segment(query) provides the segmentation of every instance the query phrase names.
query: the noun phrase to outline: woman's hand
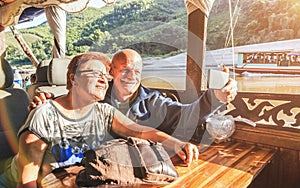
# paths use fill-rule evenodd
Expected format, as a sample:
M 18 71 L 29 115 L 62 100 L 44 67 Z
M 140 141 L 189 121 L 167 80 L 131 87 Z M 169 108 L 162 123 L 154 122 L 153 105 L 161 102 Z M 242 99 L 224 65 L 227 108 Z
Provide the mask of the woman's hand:
M 184 164 L 188 166 L 194 161 L 198 160 L 199 155 L 199 151 L 196 145 L 189 143 L 185 142 L 178 147 L 180 148 L 175 148 L 175 150 L 180 159 L 184 162 Z

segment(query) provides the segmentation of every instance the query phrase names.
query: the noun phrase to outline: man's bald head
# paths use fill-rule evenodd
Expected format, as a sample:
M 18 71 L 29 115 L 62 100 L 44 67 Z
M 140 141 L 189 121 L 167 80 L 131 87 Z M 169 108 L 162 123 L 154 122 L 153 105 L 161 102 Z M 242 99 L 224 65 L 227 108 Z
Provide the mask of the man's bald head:
M 128 64 L 135 63 L 137 65 L 142 66 L 142 59 L 139 53 L 134 50 L 130 49 L 124 49 L 117 52 L 113 55 L 112 62 L 112 68 L 119 65 L 120 64 L 124 64 L 122 63 Z

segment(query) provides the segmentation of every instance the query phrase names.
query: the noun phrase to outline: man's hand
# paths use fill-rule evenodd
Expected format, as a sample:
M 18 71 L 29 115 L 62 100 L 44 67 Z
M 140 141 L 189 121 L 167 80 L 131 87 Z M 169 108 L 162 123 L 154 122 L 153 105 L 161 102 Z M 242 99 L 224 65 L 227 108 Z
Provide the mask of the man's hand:
M 230 78 L 226 85 L 220 90 L 214 90 L 214 95 L 215 93 L 216 98 L 223 102 L 230 103 L 232 101 L 233 101 L 237 94 L 237 82 L 234 80 Z M 222 71 L 227 72 L 229 72 L 229 69 L 224 67 Z
M 38 94 L 34 96 L 32 102 L 31 101 L 28 107 L 29 112 L 30 111 L 34 109 L 38 106 L 44 103 L 49 99 L 51 99 L 55 96 L 53 94 L 46 92 L 44 92 L 40 91 L 36 93 Z

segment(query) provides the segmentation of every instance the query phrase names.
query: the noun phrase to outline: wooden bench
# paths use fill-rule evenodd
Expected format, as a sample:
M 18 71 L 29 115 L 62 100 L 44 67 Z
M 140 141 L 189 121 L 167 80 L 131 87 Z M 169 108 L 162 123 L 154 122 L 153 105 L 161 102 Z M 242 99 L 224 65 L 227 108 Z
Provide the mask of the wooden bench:
M 233 142 L 225 142 L 220 144 L 214 144 L 208 147 L 204 152 L 200 153 L 199 160 L 192 163 L 190 167 L 175 166 L 180 176 L 177 180 L 168 185 L 146 184 L 140 184 L 128 186 L 121 186 L 124 187 L 194 187 L 247 187 L 272 159 L 276 152 L 276 150 L 259 147 L 253 144 Z M 47 177 L 51 183 L 47 183 L 52 187 L 59 188 L 61 184 L 57 178 L 61 177 L 69 179 L 70 177 L 65 175 L 55 175 L 51 174 Z M 99 187 L 120 187 L 120 185 L 104 185 Z M 74 181 L 76 177 L 71 177 Z M 60 182 L 64 182 L 63 178 Z

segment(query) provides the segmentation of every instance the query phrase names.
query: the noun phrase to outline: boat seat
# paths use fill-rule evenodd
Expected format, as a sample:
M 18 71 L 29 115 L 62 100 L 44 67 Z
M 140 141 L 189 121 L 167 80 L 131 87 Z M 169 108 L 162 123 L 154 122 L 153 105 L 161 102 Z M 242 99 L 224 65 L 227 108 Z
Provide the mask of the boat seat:
M 24 124 L 29 113 L 27 108 L 29 104 L 29 97 L 25 90 L 20 88 L 13 88 L 13 72 L 11 66 L 6 60 L 2 59 L 0 61 L 0 146 L 1 150 L 0 155 L 0 174 L 3 171 L 5 162 L 7 159 L 15 155 L 18 151 L 18 145 L 17 132 L 20 127 Z
M 40 62 L 37 68 L 35 73 L 36 75 L 36 82 L 31 84 L 28 88 L 27 92 L 31 100 L 34 96 L 35 96 L 37 88 L 45 85 L 49 85 L 47 77 L 47 72 L 50 61 L 51 60 L 45 60 L 41 62 Z
M 29 86 L 28 91 L 31 100 L 35 95 L 36 95 L 38 91 L 50 92 L 51 93 L 56 97 L 67 93 L 68 91 L 66 88 L 66 81 L 67 67 L 70 61 L 69 59 L 61 58 L 54 58 L 50 61 L 44 61 L 39 64 L 36 71 L 36 75 L 37 79 L 36 83 L 33 84 Z

